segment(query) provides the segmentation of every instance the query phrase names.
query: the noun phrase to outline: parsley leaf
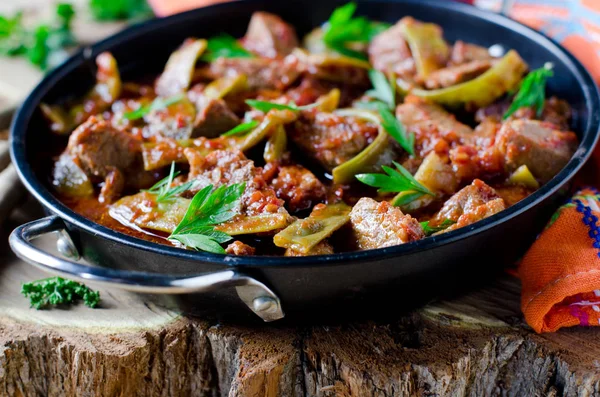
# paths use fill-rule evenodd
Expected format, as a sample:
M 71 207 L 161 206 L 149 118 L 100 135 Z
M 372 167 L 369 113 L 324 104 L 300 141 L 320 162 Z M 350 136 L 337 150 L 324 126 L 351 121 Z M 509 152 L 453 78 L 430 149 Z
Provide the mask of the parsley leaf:
M 536 110 L 537 117 L 541 116 L 544 107 L 546 82 L 554 74 L 552 70 L 554 64 L 550 63 L 546 63 L 543 67 L 532 71 L 524 78 L 518 92 L 515 96 L 511 105 L 503 117 L 505 119 L 509 117 L 520 108 L 533 106 Z
M 219 35 L 208 39 L 206 53 L 202 55 L 200 59 L 207 62 L 211 62 L 221 57 L 228 58 L 253 58 L 254 56 L 252 53 L 243 48 L 235 38 L 226 34 L 221 34 Z
M 252 121 L 245 122 L 222 134 L 221 135 L 222 137 L 237 135 L 245 133 L 255 128 L 259 125 L 259 122 L 255 120 L 250 120 Z
M 323 42 L 328 47 L 344 55 L 362 59 L 368 59 L 364 53 L 350 49 L 347 44 L 359 42 L 368 42 L 375 36 L 390 26 L 389 24 L 369 21 L 366 17 L 353 17 L 357 6 L 355 2 L 350 2 L 334 10 L 324 28 Z
M 430 190 L 419 182 L 402 166 L 398 163 L 394 161 L 393 163 L 396 169 L 386 166 L 381 166 L 385 174 L 375 173 L 359 174 L 355 176 L 359 181 L 367 185 L 378 188 L 378 192 L 383 193 L 398 193 L 406 191 L 414 191 L 421 194 L 435 195 Z
M 382 125 L 385 131 L 396 140 L 405 151 L 412 155 L 414 154 L 414 150 L 415 136 L 413 132 L 409 134 L 404 126 L 394 115 L 390 110 L 382 106 L 379 109 L 379 113 L 382 119 Z
M 193 188 L 197 181 L 189 181 L 174 187 L 171 187 L 174 179 L 180 173 L 175 171 L 175 162 L 172 161 L 169 175 L 158 182 L 149 189 L 144 191 L 157 195 L 156 200 L 158 203 L 162 202 L 166 202 Z
M 59 3 L 56 8 L 54 21 L 46 24 L 41 24 L 31 30 L 26 28 L 22 22 L 22 13 L 18 13 L 12 18 L 0 16 L 0 55 L 9 56 L 24 56 L 33 64 L 43 70 L 55 65 L 66 58 L 67 54 L 65 48 L 76 43 L 71 31 L 71 23 L 75 13 L 72 5 L 65 3 Z
M 296 111 L 307 110 L 317 106 L 317 102 L 312 104 L 303 106 L 298 106 L 293 102 L 291 102 L 287 105 L 270 102 L 266 101 L 252 100 L 246 100 L 245 102 L 251 107 L 265 113 L 273 109 L 278 110 L 287 110 Z
M 383 73 L 372 68 L 369 72 L 369 77 L 374 89 L 367 91 L 366 94 L 382 102 L 387 105 L 391 110 L 395 109 L 396 102 L 396 98 L 395 91 L 389 81 Z
M 96 307 L 100 300 L 100 293 L 92 290 L 83 284 L 73 281 L 64 279 L 60 277 L 52 277 L 23 284 L 21 292 L 25 297 L 29 298 L 31 307 L 38 309 L 42 309 L 50 305 L 71 304 L 80 299 L 82 299 L 85 305 L 92 308 Z
M 168 107 L 181 101 L 185 98 L 185 94 L 179 94 L 166 98 L 156 97 L 151 104 L 141 106 L 137 109 L 123 114 L 123 118 L 130 120 L 136 120 L 142 118 L 146 115 L 154 111 L 163 109 Z
M 220 244 L 231 240 L 231 235 L 215 230 L 214 226 L 225 222 L 233 218 L 237 213 L 235 209 L 238 205 L 245 188 L 245 182 L 228 186 L 223 185 L 213 190 L 213 186 L 209 185 L 196 193 L 182 220 L 169 237 L 170 240 L 175 240 L 188 247 L 208 252 L 221 253 L 225 252 Z
M 429 226 L 429 221 L 420 222 L 421 225 L 426 236 L 429 236 L 437 232 L 444 230 L 450 226 L 451 226 L 457 222 L 454 221 L 449 219 L 445 219 L 444 221 L 437 226 Z
M 90 0 L 89 3 L 90 9 L 94 18 L 102 21 L 115 20 L 138 19 L 149 17 L 153 15 L 152 11 L 145 0 Z

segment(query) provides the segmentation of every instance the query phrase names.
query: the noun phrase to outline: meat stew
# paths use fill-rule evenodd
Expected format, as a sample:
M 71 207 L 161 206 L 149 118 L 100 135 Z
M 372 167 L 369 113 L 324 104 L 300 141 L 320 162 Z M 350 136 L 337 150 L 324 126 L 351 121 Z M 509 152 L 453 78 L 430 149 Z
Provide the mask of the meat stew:
M 447 43 L 439 26 L 405 17 L 392 26 L 352 16 L 352 3 L 335 11 L 329 21 L 299 41 L 294 28 L 275 15 L 257 11 L 252 17 L 246 34 L 240 41 L 223 34 L 206 40 L 189 38 L 171 55 L 162 74 L 152 81 L 121 82 L 116 60 L 107 52 L 97 57 L 97 85 L 83 98 L 68 103 L 41 106 L 53 134 L 68 136 L 68 145 L 56 159 L 50 178 L 57 196 L 76 212 L 113 229 L 151 241 L 193 249 L 237 255 L 317 255 L 385 247 L 407 243 L 467 226 L 501 211 L 529 195 L 563 168 L 577 148 L 577 136 L 570 130 L 570 105 L 556 97 L 545 98 L 545 82 L 552 74 L 550 65 L 532 71 L 514 50 L 495 58 L 485 48 L 464 42 Z

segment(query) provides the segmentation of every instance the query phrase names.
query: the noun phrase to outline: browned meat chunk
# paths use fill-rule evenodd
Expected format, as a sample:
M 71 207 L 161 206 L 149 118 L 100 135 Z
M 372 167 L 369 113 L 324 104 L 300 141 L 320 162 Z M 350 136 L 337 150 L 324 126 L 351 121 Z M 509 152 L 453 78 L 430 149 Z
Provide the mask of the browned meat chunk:
M 491 62 L 487 61 L 472 61 L 470 62 L 437 70 L 430 74 L 425 81 L 425 86 L 429 89 L 434 89 L 443 88 L 458 84 L 472 79 L 480 75 L 486 71 L 491 67 Z
M 321 242 L 314 247 L 309 251 L 307 253 L 303 253 L 295 250 L 291 248 L 286 249 L 284 256 L 304 256 L 325 255 L 329 255 L 334 253 L 334 247 L 325 240 Z
M 450 57 L 450 64 L 457 65 L 474 61 L 488 61 L 493 59 L 489 52 L 487 48 L 483 47 L 473 44 L 466 43 L 459 40 L 454 45 L 451 52 Z
M 255 12 L 250 21 L 247 32 L 243 40 L 243 44 L 245 48 L 262 56 L 272 58 L 288 55 L 294 48 L 298 47 L 298 41 L 295 30 L 292 26 L 285 22 L 278 16 L 265 12 Z
M 447 152 L 448 148 L 454 144 L 472 140 L 473 138 L 473 130 L 468 126 L 457 121 L 454 115 L 449 113 L 439 106 L 434 104 L 430 104 L 414 97 L 408 96 L 404 104 L 398 106 L 396 110 L 396 116 L 404 125 L 408 132 L 415 132 L 416 142 L 416 151 L 423 157 L 433 150 L 440 153 Z
M 327 192 L 325 187 L 314 174 L 307 169 L 298 165 L 281 167 L 278 176 L 272 181 L 271 185 L 279 198 L 285 200 L 288 208 L 291 212 L 295 212 L 306 209 L 311 208 L 316 204 L 324 200 Z
M 468 144 L 466 145 L 460 145 L 450 150 L 449 155 L 453 169 L 458 180 L 464 183 L 476 178 L 482 178 L 487 179 L 495 177 L 504 173 L 504 160 L 502 155 L 493 147 L 480 147 L 475 144 Z
M 117 169 L 114 169 L 107 175 L 103 184 L 101 190 L 99 197 L 99 202 L 104 203 L 111 203 L 115 201 L 120 197 L 122 192 L 125 187 L 126 183 L 125 177 L 121 171 Z
M 383 72 L 393 72 L 399 77 L 413 79 L 416 74 L 416 66 L 409 47 L 403 35 L 403 27 L 400 22 L 376 36 L 369 45 L 368 52 L 370 61 L 374 68 Z
M 105 178 L 109 173 L 115 169 L 124 170 L 133 165 L 141 154 L 141 142 L 126 132 L 113 128 L 110 123 L 92 116 L 72 133 L 69 140 L 67 151 L 76 158 L 78 163 L 85 172 L 94 176 Z
M 430 221 L 430 226 L 436 226 L 447 220 L 456 222 L 451 226 L 443 231 L 445 232 L 453 230 L 463 227 L 488 217 L 505 209 L 505 204 L 503 199 L 497 194 L 495 190 L 479 179 L 475 179 L 471 185 L 466 186 L 446 201 L 442 208 Z
M 110 123 L 92 116 L 71 134 L 67 148 L 67 152 L 73 157 L 77 165 L 93 180 L 105 180 L 100 199 L 103 202 L 110 202 L 119 197 L 125 185 L 125 180 L 123 173 L 131 174 L 133 169 L 137 171 L 141 169 L 141 142 L 126 132 L 113 128 Z M 143 177 L 139 181 L 147 182 L 149 178 Z
M 414 218 L 409 215 L 404 215 L 399 208 L 392 206 L 388 201 L 378 202 L 370 198 L 362 197 L 354 206 L 350 214 L 351 223 L 357 242 L 359 248 L 363 250 L 398 245 L 418 240 L 424 237 L 424 232 L 419 222 Z
M 343 117 L 327 113 L 320 113 L 304 112 L 299 119 L 289 131 L 290 136 L 294 143 L 312 157 L 319 161 L 326 169 L 330 170 L 350 159 L 359 153 L 374 140 L 378 133 L 378 129 L 376 125 L 362 120 L 350 117 Z
M 224 100 L 220 99 L 212 99 L 207 101 L 207 103 L 200 104 L 199 110 L 194 121 L 194 129 L 191 135 L 192 138 L 203 136 L 210 138 L 216 137 L 240 124 L 240 120 L 228 107 Z
M 198 180 L 197 190 L 209 185 L 217 186 L 241 183 L 246 183 L 246 188 L 241 201 L 241 212 L 247 215 L 255 215 L 267 213 L 276 213 L 280 212 L 287 213 L 283 207 L 284 201 L 277 198 L 274 189 L 267 184 L 262 175 L 262 169 L 254 166 L 254 162 L 246 158 L 243 153 L 237 150 L 216 150 L 205 156 L 195 149 L 185 148 L 184 153 L 188 160 L 190 165 L 189 180 Z
M 215 78 L 243 74 L 247 75 L 249 89 L 273 89 L 282 90 L 286 88 L 296 81 L 300 74 L 297 59 L 291 55 L 282 60 L 277 60 L 262 58 L 219 58 L 210 64 L 210 70 Z
M 533 120 L 537 119 L 554 124 L 562 130 L 568 130 L 572 112 L 569 104 L 565 101 L 555 97 L 551 97 L 545 101 L 541 117 L 537 118 L 536 110 L 531 107 L 520 108 L 509 118 L 514 119 L 526 119 Z M 503 116 L 510 106 L 510 102 L 506 101 L 501 101 L 484 108 L 479 109 L 475 115 L 475 119 L 480 122 L 487 120 L 491 120 L 500 123 L 503 121 Z
M 147 137 L 159 135 L 165 137 L 175 139 L 190 139 L 193 129 L 193 124 L 196 114 L 196 110 L 194 104 L 187 100 L 183 100 L 168 107 L 149 112 L 143 119 L 148 123 L 144 128 L 144 136 Z
M 522 165 L 526 165 L 535 177 L 545 183 L 553 177 L 565 166 L 576 150 L 578 143 L 576 135 L 572 132 L 562 132 L 555 126 L 551 124 L 533 120 L 512 120 L 505 123 L 497 134 L 496 145 L 497 149 L 505 158 L 507 170 L 511 171 Z
M 226 253 L 230 255 L 250 256 L 255 254 L 255 248 L 248 245 L 239 241 L 234 241 L 234 242 L 228 245 L 226 249 Z

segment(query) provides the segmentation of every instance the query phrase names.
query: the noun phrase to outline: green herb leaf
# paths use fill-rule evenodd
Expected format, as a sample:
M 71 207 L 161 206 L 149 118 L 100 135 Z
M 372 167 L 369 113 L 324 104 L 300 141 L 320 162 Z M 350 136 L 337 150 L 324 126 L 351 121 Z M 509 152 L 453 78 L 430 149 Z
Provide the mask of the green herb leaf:
M 50 23 L 41 24 L 31 30 L 25 28 L 22 23 L 22 14 L 18 13 L 12 18 L 0 16 L 0 55 L 9 56 L 25 56 L 33 64 L 44 70 L 49 66 L 54 66 L 68 56 L 64 48 L 76 43 L 71 31 L 71 24 L 75 13 L 73 7 L 67 3 L 59 3 L 56 9 L 55 20 Z
M 369 173 L 356 175 L 356 178 L 364 184 L 378 188 L 379 193 L 397 193 L 407 191 L 414 191 L 421 194 L 435 195 L 429 189 L 420 183 L 403 167 L 398 163 L 394 161 L 393 163 L 396 169 L 386 166 L 381 166 L 385 174 Z
M 146 115 L 154 111 L 164 109 L 183 100 L 185 98 L 185 94 L 178 94 L 167 98 L 162 98 L 158 97 L 154 99 L 152 103 L 147 105 L 141 106 L 137 109 L 133 111 L 122 114 L 124 118 L 130 120 L 136 120 L 142 118 Z
M 554 64 L 550 63 L 546 63 L 543 67 L 532 71 L 524 78 L 519 89 L 519 90 L 515 96 L 511 105 L 503 117 L 505 119 L 509 117 L 520 108 L 533 106 L 536 110 L 537 117 L 540 117 L 543 111 L 545 100 L 545 91 L 547 80 L 554 75 L 552 70 Z
M 381 72 L 372 68 L 369 72 L 369 77 L 374 89 L 367 91 L 366 94 L 374 98 L 379 100 L 388 106 L 390 110 L 395 110 L 396 101 L 396 97 L 394 89 L 385 75 Z
M 223 137 L 237 135 L 245 133 L 255 128 L 259 125 L 259 122 L 255 120 L 250 120 L 252 121 L 245 122 L 222 134 Z
M 228 241 L 232 238 L 228 234 L 215 230 L 214 226 L 228 221 L 237 214 L 236 210 L 245 188 L 245 183 L 227 186 L 223 185 L 216 189 L 211 185 L 204 188 L 195 195 L 183 218 L 168 239 L 175 240 L 188 247 L 204 251 L 216 253 L 225 253 L 220 244 Z
M 211 62 L 219 58 L 251 58 L 255 56 L 252 53 L 243 48 L 235 38 L 226 34 L 221 34 L 209 39 L 207 42 L 207 48 L 205 54 L 201 55 L 201 60 L 208 62 Z
M 273 109 L 278 110 L 287 110 L 296 111 L 307 110 L 317 106 L 317 102 L 312 104 L 303 106 L 297 106 L 295 103 L 291 102 L 287 105 L 270 102 L 266 101 L 252 100 L 246 100 L 245 102 L 251 107 L 265 113 Z
M 385 131 L 395 140 L 396 140 L 405 151 L 412 155 L 414 154 L 414 149 L 415 137 L 414 133 L 408 133 L 403 125 L 394 115 L 389 109 L 382 107 L 379 108 L 379 113 L 382 119 L 382 125 Z
M 429 236 L 437 232 L 444 230 L 450 226 L 451 226 L 456 223 L 456 222 L 449 219 L 445 219 L 442 223 L 437 226 L 429 226 L 429 221 L 420 222 L 421 225 L 426 236 Z
M 365 54 L 348 48 L 348 44 L 360 42 L 368 42 L 376 35 L 390 26 L 389 24 L 369 21 L 366 17 L 353 17 L 357 7 L 355 2 L 350 2 L 334 10 L 324 28 L 323 40 L 326 46 L 344 55 L 357 58 L 363 59 L 367 58 Z
M 208 236 L 201 234 L 183 234 L 181 235 L 173 235 L 168 238 L 171 240 L 175 240 L 187 247 L 206 252 L 225 254 L 225 251 L 218 241 L 215 240 Z
M 48 56 L 50 52 L 50 49 L 48 45 L 48 39 L 50 34 L 48 26 L 44 25 L 40 25 L 35 31 L 33 35 L 33 46 L 28 49 L 27 55 L 30 62 L 35 65 L 42 69 L 46 69 Z
M 149 189 L 145 190 L 146 191 L 157 196 L 156 199 L 157 203 L 169 201 L 187 191 L 191 189 L 196 185 L 196 181 L 192 180 L 173 187 L 171 186 L 175 177 L 180 173 L 175 171 L 175 162 L 172 161 L 169 175 L 159 181 Z
M 64 279 L 60 277 L 52 277 L 23 284 L 21 292 L 25 297 L 29 298 L 31 307 L 38 309 L 42 309 L 50 305 L 69 304 L 75 303 L 77 300 L 82 299 L 85 305 L 92 308 L 96 307 L 100 300 L 100 293 L 92 290 L 83 284 L 73 281 Z
M 396 197 L 392 200 L 392 204 L 395 206 L 401 207 L 410 203 L 418 199 L 424 195 L 423 193 L 417 192 L 413 192 L 411 193 L 407 193 L 402 195 L 398 195 L 401 197 Z
M 114 20 L 138 19 L 149 18 L 153 16 L 152 11 L 145 0 L 90 0 L 89 4 L 92 14 L 95 19 L 103 21 Z

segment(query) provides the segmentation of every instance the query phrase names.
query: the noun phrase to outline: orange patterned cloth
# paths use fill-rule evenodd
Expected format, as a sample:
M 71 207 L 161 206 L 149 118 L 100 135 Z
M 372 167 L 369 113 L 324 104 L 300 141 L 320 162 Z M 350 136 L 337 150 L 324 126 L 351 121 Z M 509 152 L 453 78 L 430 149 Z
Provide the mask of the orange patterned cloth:
M 600 325 L 600 226 L 599 222 L 600 212 L 600 192 L 592 188 L 583 188 L 576 193 L 569 202 L 559 208 L 537 240 L 522 260 L 519 271 L 523 286 L 521 304 L 526 320 L 536 332 L 553 332 L 564 326 L 585 325 Z
M 559 209 L 547 227 L 527 253 L 520 264 L 519 273 L 522 280 L 522 309 L 526 320 L 536 332 L 553 332 L 562 327 L 581 325 L 600 325 L 600 192 L 591 188 L 585 188 L 578 191 L 569 202 Z M 575 55 L 600 83 L 600 0 L 516 0 L 509 14 L 512 18 L 537 29 L 554 38 Z M 162 16 L 228 0 L 149 0 L 157 15 Z M 600 182 L 600 149 L 597 148 L 583 175 L 579 175 L 578 179 Z M 485 8 L 500 9 L 501 0 L 462 0 Z

